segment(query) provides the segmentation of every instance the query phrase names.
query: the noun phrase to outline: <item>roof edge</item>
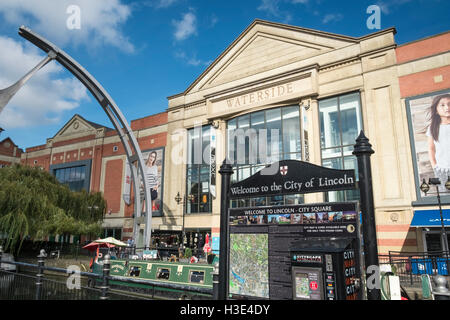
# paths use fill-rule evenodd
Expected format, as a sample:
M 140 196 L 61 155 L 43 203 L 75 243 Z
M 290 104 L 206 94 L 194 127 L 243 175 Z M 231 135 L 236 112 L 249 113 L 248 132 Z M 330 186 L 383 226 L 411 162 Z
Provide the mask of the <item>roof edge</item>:
M 391 27 L 386 29 L 380 30 L 370 34 L 359 37 L 355 37 L 337 34 L 329 32 L 296 26 L 255 18 L 251 24 L 240 33 L 238 37 L 221 52 L 219 56 L 215 58 L 211 64 L 182 92 L 166 97 L 169 100 L 177 98 L 186 95 L 220 60 L 224 56 L 230 51 L 233 46 L 237 43 L 256 25 L 263 25 L 286 29 L 289 30 L 305 32 L 311 34 L 324 36 L 335 39 L 356 43 L 390 32 L 397 33 L 395 27 Z

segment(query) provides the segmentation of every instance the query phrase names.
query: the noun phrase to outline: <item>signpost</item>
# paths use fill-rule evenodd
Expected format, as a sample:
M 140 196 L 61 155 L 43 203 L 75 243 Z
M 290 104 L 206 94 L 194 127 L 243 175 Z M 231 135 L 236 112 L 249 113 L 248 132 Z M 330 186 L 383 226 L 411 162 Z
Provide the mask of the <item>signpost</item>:
M 264 280 L 259 283 L 255 280 L 252 287 L 256 297 L 269 297 L 268 279 L 278 277 L 278 283 L 273 282 L 270 287 L 272 297 L 282 299 L 292 299 L 291 292 L 285 293 L 290 281 L 294 291 L 294 296 L 333 299 L 360 299 L 361 256 L 360 252 L 359 217 L 360 209 L 356 202 L 274 206 L 229 209 L 230 200 L 241 198 L 275 196 L 356 189 L 360 186 L 363 223 L 364 252 L 366 267 L 373 264 L 378 265 L 376 242 L 375 223 L 370 162 L 370 156 L 373 152 L 362 130 L 353 153 L 358 158 L 359 184 L 357 183 L 354 170 L 340 170 L 327 168 L 296 160 L 283 160 L 269 166 L 279 168 L 275 174 L 266 174 L 264 169 L 244 180 L 231 184 L 232 166 L 224 161 L 219 172 L 222 176 L 222 193 L 220 235 L 220 273 L 219 299 L 224 300 L 229 296 L 230 273 L 239 290 L 245 293 L 248 288 L 243 287 L 248 283 L 241 275 L 230 267 L 230 247 L 244 259 L 246 252 L 242 248 L 250 250 L 248 257 L 266 257 L 269 266 L 261 261 L 249 260 L 258 274 L 257 277 Z M 379 289 L 370 289 L 368 293 L 368 299 L 379 299 Z M 237 241 L 246 242 L 241 247 Z M 316 293 L 308 294 L 309 288 Z M 230 230 L 233 236 L 230 244 Z M 239 261 L 240 266 L 244 265 L 244 261 Z M 289 258 L 286 265 L 286 254 Z M 292 279 L 285 278 L 292 275 Z
M 231 185 L 229 193 L 229 199 L 249 197 L 255 197 L 279 195 L 294 194 L 300 194 L 318 192 L 353 189 L 356 189 L 356 180 L 354 170 L 339 170 L 322 167 L 306 162 L 294 160 L 284 160 L 279 162 L 279 170 L 277 174 L 271 175 L 264 175 L 264 169 L 246 179 Z
M 269 281 L 269 269 L 290 268 L 289 247 L 294 241 L 300 238 L 358 238 L 358 220 L 355 201 L 348 203 L 322 203 L 295 205 L 271 206 L 244 208 L 233 208 L 222 211 L 220 264 L 225 259 L 220 279 L 227 283 L 235 283 L 232 293 L 269 298 L 269 286 L 273 287 L 271 297 L 279 298 L 276 286 Z M 335 190 L 344 190 L 356 188 L 356 180 L 354 170 L 339 170 L 322 167 L 305 162 L 294 160 L 283 160 L 271 166 L 280 168 L 274 175 L 266 175 L 264 169 L 244 180 L 231 185 L 227 179 L 232 173 L 231 168 L 225 170 L 224 164 L 221 168 L 221 172 L 227 172 L 222 177 L 222 189 L 230 192 L 222 192 L 223 200 L 227 203 L 232 199 L 251 197 L 258 197 L 319 192 Z M 240 266 L 246 263 L 254 263 L 253 270 L 257 270 L 258 278 L 243 280 L 243 275 L 253 277 L 244 268 L 236 266 L 234 262 L 238 258 Z M 279 254 L 268 249 L 268 242 L 272 243 L 271 247 L 279 247 L 287 257 L 275 256 Z M 310 282 L 308 286 L 315 292 L 322 284 L 321 279 L 317 279 L 316 283 Z M 249 237 L 259 248 L 251 248 L 252 242 L 240 245 L 240 241 L 246 242 Z M 225 285 L 221 297 L 229 297 L 229 288 Z M 266 257 L 267 261 L 252 261 L 253 257 Z M 241 232 L 250 232 L 244 237 L 238 237 Z M 230 230 L 233 236 L 231 243 L 228 242 Z M 287 265 L 282 265 L 278 260 L 287 261 Z M 222 241 L 226 243 L 226 252 L 222 246 Z M 324 288 L 320 287 L 321 295 L 325 292 Z M 249 283 L 254 283 L 248 288 L 244 287 Z M 230 251 L 234 254 L 230 262 Z M 228 184 L 229 188 L 225 189 L 223 184 Z M 325 259 L 320 258 L 322 263 Z

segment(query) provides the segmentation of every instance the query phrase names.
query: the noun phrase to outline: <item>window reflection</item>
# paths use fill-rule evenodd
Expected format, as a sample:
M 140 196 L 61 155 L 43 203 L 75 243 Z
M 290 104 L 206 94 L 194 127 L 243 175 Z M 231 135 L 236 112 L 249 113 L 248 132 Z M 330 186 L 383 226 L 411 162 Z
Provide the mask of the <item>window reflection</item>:
M 196 127 L 188 131 L 188 162 L 186 170 L 186 194 L 193 197 L 187 201 L 186 208 L 186 213 L 212 212 L 212 204 L 210 192 L 210 148 L 211 126 L 204 126 L 202 127 Z
M 84 165 L 82 166 L 70 167 L 58 169 L 54 169 L 54 174 L 56 178 L 59 182 L 68 186 L 70 190 L 75 191 L 80 191 L 85 188 L 86 166 Z
M 320 136 L 321 144 L 322 166 L 335 169 L 355 169 L 356 179 L 358 180 L 356 157 L 352 155 L 354 143 L 362 127 L 362 122 L 360 108 L 360 97 L 359 93 L 353 93 L 319 101 Z M 347 201 L 359 199 L 359 193 L 355 190 L 343 191 L 328 192 L 326 195 L 326 201 Z
M 264 164 L 269 164 L 276 161 L 293 159 L 302 161 L 301 131 L 299 106 L 288 106 L 279 108 L 269 109 L 248 114 L 232 119 L 227 122 L 227 152 L 228 158 L 232 163 L 234 172 L 231 178 L 232 183 L 244 180 L 264 168 Z M 265 206 L 270 205 L 297 204 L 303 203 L 303 195 L 293 196 L 281 196 L 263 197 L 235 200 L 231 201 L 231 207 Z M 245 154 L 245 156 L 239 157 L 240 153 Z

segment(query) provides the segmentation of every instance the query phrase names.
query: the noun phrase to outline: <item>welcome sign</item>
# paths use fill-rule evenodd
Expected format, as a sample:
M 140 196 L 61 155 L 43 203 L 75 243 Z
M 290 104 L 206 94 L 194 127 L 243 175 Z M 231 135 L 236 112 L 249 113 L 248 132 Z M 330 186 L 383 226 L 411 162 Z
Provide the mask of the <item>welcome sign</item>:
M 322 192 L 330 190 L 341 190 L 356 189 L 356 180 L 354 170 L 344 170 L 332 169 L 319 166 L 306 162 L 294 160 L 283 160 L 273 164 L 265 169 L 263 169 L 252 176 L 242 181 L 232 184 L 230 188 L 229 195 L 230 199 L 249 197 L 269 196 L 287 194 L 298 194 L 318 192 Z
M 252 227 L 266 227 L 269 225 L 283 227 L 294 227 L 296 236 L 311 237 L 325 236 L 330 237 L 357 237 L 358 221 L 358 207 L 357 202 L 332 202 L 328 203 L 322 203 L 295 205 L 237 208 L 229 209 L 229 223 L 231 232 L 238 232 L 243 228 Z M 253 231 L 257 230 L 253 228 Z

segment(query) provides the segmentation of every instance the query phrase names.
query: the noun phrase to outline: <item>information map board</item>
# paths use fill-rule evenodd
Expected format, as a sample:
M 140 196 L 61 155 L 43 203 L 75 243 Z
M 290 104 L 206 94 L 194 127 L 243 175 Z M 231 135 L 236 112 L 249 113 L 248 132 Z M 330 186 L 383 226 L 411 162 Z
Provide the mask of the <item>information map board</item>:
M 293 245 L 299 242 L 314 239 L 353 239 L 358 243 L 359 235 L 359 210 L 357 202 L 343 202 L 341 203 L 327 203 L 265 207 L 239 208 L 229 209 L 230 244 L 229 248 L 229 294 L 236 296 L 275 299 L 292 299 L 292 273 L 291 257 Z
M 335 250 L 332 239 L 349 239 L 358 254 L 359 244 L 359 210 L 357 202 L 329 203 L 242 208 L 228 208 L 229 219 L 226 228 L 229 235 L 229 259 L 227 275 L 229 280 L 228 294 L 237 296 L 276 299 L 293 299 L 293 284 L 300 289 L 295 295 L 304 296 L 306 279 L 301 272 L 297 282 L 293 281 L 292 272 L 293 264 L 291 260 L 294 248 L 298 248 L 298 243 L 312 243 L 306 250 L 319 251 L 326 249 Z M 231 184 L 226 194 L 225 202 L 234 199 L 262 197 L 356 189 L 357 183 L 354 170 L 341 170 L 328 168 L 297 160 L 282 160 L 268 166 L 246 179 Z M 316 280 L 311 280 L 314 292 Z

